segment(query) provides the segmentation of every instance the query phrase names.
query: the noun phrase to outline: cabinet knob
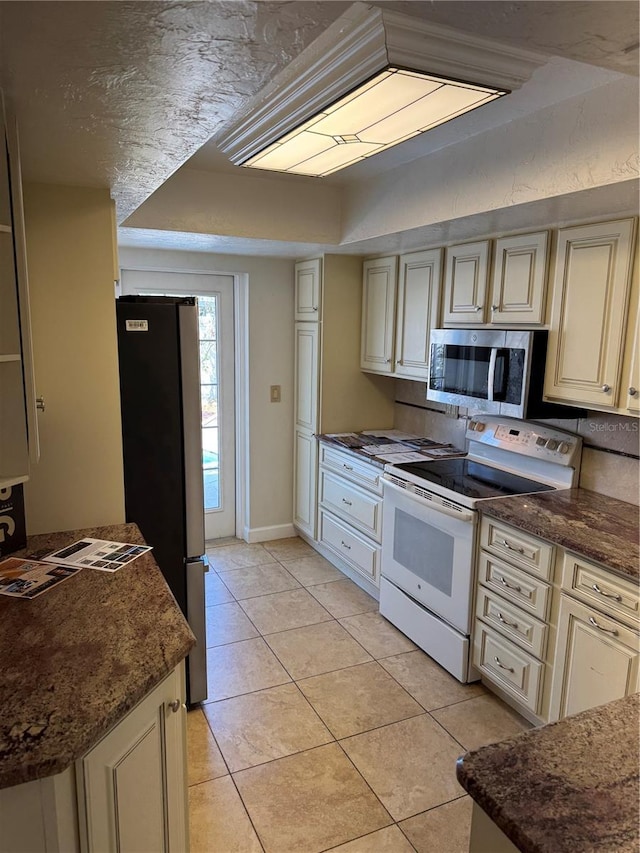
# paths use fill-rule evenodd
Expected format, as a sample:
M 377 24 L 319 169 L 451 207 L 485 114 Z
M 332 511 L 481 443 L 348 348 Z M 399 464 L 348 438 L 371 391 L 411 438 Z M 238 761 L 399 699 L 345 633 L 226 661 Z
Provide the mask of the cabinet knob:
M 611 389 L 610 385 L 606 384 L 603 384 L 601 388 L 601 390 L 605 393 L 609 393 Z
M 482 310 L 482 306 L 477 305 L 475 306 L 474 307 L 474 311 L 477 312 L 481 311 Z
M 391 358 L 387 358 L 384 362 L 388 364 L 391 363 Z
M 638 393 L 637 389 L 634 387 L 630 387 L 628 390 L 629 396 L 633 397 L 637 395 Z
M 403 360 L 401 359 L 397 361 L 397 364 L 401 366 L 403 365 Z
M 318 310 L 318 306 L 312 306 L 312 310 L 315 312 L 319 311 Z
M 498 306 L 496 305 L 491 305 L 491 310 L 492 312 L 496 312 L 498 310 Z
M 168 706 L 171 711 L 175 713 L 177 713 L 179 710 L 181 706 L 181 701 L 178 699 L 168 702 Z

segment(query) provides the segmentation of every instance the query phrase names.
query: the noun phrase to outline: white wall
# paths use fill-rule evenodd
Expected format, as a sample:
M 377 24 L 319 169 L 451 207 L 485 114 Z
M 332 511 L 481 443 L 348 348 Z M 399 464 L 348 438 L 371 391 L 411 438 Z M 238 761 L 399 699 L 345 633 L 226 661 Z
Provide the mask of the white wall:
M 248 275 L 249 283 L 248 337 L 249 345 L 249 483 L 247 533 L 253 539 L 289 534 L 292 529 L 293 428 L 294 336 L 293 309 L 293 262 L 288 260 L 121 247 L 119 252 L 121 267 L 142 267 L 186 271 L 202 271 Z M 282 386 L 282 403 L 270 403 L 270 384 Z
M 113 233 L 109 190 L 35 184 L 26 184 L 24 191 L 27 253 L 28 259 L 36 392 L 45 398 L 46 412 L 38 413 L 41 457 L 25 487 L 27 529 L 29 534 L 120 523 L 124 521 L 122 453 L 113 270 Z

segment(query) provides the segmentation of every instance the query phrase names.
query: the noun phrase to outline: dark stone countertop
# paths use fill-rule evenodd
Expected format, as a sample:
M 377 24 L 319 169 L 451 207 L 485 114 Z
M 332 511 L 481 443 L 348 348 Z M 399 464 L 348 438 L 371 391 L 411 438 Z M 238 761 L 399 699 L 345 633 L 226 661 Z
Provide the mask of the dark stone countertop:
M 639 771 L 640 693 L 628 697 L 468 753 L 458 760 L 457 775 L 459 782 L 491 819 L 523 853 L 637 853 L 639 846 Z
M 87 568 L 30 601 L 0 596 L 0 656 L 2 663 L 0 682 L 0 789 L 61 772 L 88 750 L 184 658 L 196 642 L 150 551 L 113 574 Z M 130 524 L 38 535 L 28 538 L 27 548 L 14 556 L 42 555 L 86 537 L 145 544 L 136 525 Z
M 639 509 L 634 505 L 581 488 L 552 491 L 531 495 L 488 499 L 480 502 L 479 507 L 482 514 L 505 522 L 534 535 L 559 545 L 587 559 L 595 561 L 620 574 L 635 580 L 640 579 L 639 556 Z

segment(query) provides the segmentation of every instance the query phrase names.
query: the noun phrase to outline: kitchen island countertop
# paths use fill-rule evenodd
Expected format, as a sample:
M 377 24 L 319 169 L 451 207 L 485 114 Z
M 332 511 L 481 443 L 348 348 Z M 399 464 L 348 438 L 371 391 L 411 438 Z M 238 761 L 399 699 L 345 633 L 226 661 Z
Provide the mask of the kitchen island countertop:
M 640 579 L 639 556 L 639 511 L 637 506 L 581 488 L 576 488 L 519 496 L 513 496 L 483 500 L 479 506 L 482 514 L 505 522 L 561 546 L 570 551 L 601 564 L 617 573 L 636 580 Z
M 576 851 L 637 853 L 639 840 L 639 801 L 638 746 L 640 715 L 640 693 L 630 696 L 468 753 L 458 760 L 457 776 L 460 783 L 482 809 L 522 853 L 572 853 Z
M 3 672 L 0 681 L 0 789 L 59 773 L 88 750 L 183 659 L 196 642 L 150 551 L 113 574 L 87 568 L 30 601 L 0 596 L 0 654 Z M 145 544 L 139 530 L 133 523 L 39 535 L 28 538 L 27 548 L 13 555 L 39 557 L 86 537 Z

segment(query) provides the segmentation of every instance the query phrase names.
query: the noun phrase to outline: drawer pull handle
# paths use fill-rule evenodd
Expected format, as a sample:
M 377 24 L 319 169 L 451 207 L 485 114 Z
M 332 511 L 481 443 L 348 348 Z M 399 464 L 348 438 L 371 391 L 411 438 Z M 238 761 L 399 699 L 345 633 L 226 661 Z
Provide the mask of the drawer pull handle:
M 520 547 L 514 546 L 505 539 L 497 540 L 497 544 L 501 545 L 505 547 L 509 550 L 516 552 L 522 555 L 526 554 L 524 548 Z
M 521 587 L 517 585 L 513 585 L 507 582 L 504 577 L 500 577 L 496 576 L 496 579 L 505 587 L 512 590 L 518 592 L 522 592 Z
M 344 498 L 342 498 L 342 502 L 346 505 L 348 506 L 352 506 L 352 502 Z
M 512 673 L 514 673 L 514 668 L 510 667 L 507 666 L 501 663 L 498 657 L 499 656 L 494 656 L 494 660 L 498 667 Z
M 341 541 L 341 546 L 348 550 L 351 550 L 351 546 L 346 543 L 342 540 Z
M 588 620 L 590 624 L 597 628 L 599 630 L 603 632 L 611 634 L 613 636 L 618 636 L 618 631 L 615 629 L 609 629 L 602 626 L 597 622 L 595 618 L 590 616 Z
M 518 630 L 518 623 L 512 622 L 504 618 L 501 612 L 497 611 L 497 616 L 498 618 L 501 623 Z
M 343 468 L 345 468 L 347 470 L 352 471 L 353 469 L 353 467 L 345 463 L 343 463 Z
M 602 596 L 620 602 L 622 601 L 622 596 L 618 594 L 612 593 L 608 593 L 604 591 L 599 587 L 597 583 L 592 584 L 592 589 Z

